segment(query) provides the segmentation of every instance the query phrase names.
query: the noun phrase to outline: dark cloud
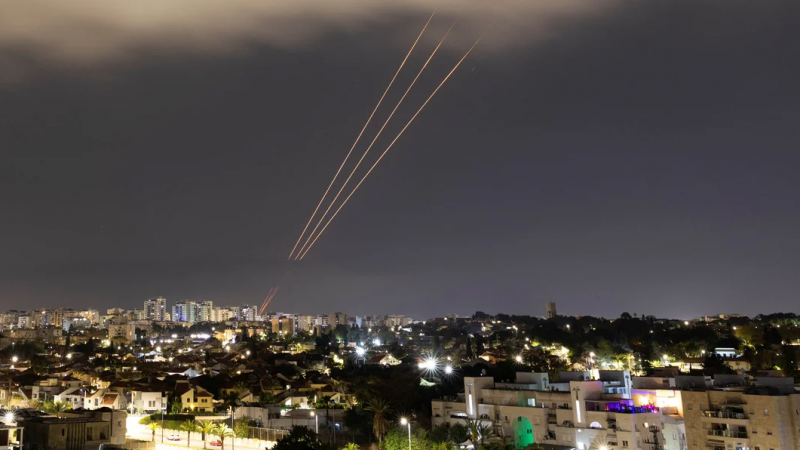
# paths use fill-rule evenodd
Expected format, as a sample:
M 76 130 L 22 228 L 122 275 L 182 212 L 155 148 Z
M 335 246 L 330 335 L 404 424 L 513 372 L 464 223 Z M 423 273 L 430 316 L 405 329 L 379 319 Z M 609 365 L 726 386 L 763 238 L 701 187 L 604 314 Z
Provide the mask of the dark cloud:
M 354 314 L 400 312 L 422 316 L 480 310 L 543 314 L 543 301 L 555 300 L 564 313 L 617 315 L 622 311 L 684 317 L 717 312 L 753 313 L 792 309 L 800 286 L 797 277 L 800 186 L 797 181 L 800 64 L 793 51 L 800 42 L 796 2 L 655 1 L 605 4 L 557 14 L 534 43 L 518 26 L 525 14 L 505 26 L 500 12 L 493 32 L 403 137 L 322 238 L 275 301 L 276 309 L 301 312 L 344 310 Z M 92 60 L 103 77 L 77 73 L 43 54 L 29 55 L 37 76 L 0 91 L 0 202 L 1 206 L 0 298 L 3 308 L 68 304 L 133 307 L 146 297 L 206 298 L 235 303 L 258 303 L 282 273 L 282 260 L 405 51 L 399 41 L 412 39 L 427 13 L 421 8 L 401 14 L 373 10 L 352 28 L 345 19 L 317 28 L 313 36 L 279 47 L 274 40 L 245 38 L 247 52 L 207 51 L 201 40 L 161 46 L 155 36 L 125 41 L 125 66 L 103 56 Z M 456 60 L 456 52 L 447 52 L 433 63 L 397 119 L 406 119 Z M 4 49 L 22 49 L 19 43 L 0 33 Z M 379 144 L 385 146 L 404 121 L 398 120 Z M 422 49 L 409 63 L 417 68 L 425 58 Z M 485 23 L 468 17 L 477 32 Z M 411 68 L 400 81 L 410 82 Z

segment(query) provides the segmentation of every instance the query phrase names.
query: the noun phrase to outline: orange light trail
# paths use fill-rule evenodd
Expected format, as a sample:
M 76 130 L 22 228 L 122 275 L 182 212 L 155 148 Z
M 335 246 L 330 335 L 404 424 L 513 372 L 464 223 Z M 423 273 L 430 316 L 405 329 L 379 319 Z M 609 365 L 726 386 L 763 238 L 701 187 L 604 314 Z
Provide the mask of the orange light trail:
M 388 152 L 400 137 L 425 107 L 478 44 L 493 25 L 492 23 L 487 29 L 470 48 L 437 87 L 388 146 L 354 188 L 334 213 L 328 220 L 324 226 L 312 241 L 310 245 L 300 255 L 298 259 L 302 260 L 308 252 L 348 201 L 366 179 L 381 160 Z
M 379 100 L 350 149 L 333 178 L 297 240 L 287 259 L 291 260 L 298 246 L 318 211 L 343 168 L 375 114 L 392 85 L 430 23 L 437 12 L 435 10 L 431 15 L 416 39 L 391 80 Z
M 301 259 L 299 254 L 303 254 L 310 241 L 345 188 L 385 128 L 403 102 L 406 97 L 452 30 L 458 21 L 457 18 L 437 45 L 393 109 L 384 123 L 359 160 L 330 203 L 325 211 L 320 217 L 316 225 L 298 252 L 295 260 Z

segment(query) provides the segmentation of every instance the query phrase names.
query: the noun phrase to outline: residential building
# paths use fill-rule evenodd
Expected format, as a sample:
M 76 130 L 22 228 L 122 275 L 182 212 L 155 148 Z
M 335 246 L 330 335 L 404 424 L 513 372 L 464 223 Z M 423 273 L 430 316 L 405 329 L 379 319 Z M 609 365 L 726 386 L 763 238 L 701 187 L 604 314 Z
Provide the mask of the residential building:
M 88 412 L 83 414 L 67 414 L 68 418 L 42 417 L 31 417 L 18 421 L 24 430 L 24 440 L 25 448 L 38 449 L 83 450 L 87 448 L 97 448 L 104 444 L 124 444 L 125 440 L 127 415 L 125 411 L 115 411 L 105 410 Z
M 195 301 L 186 301 L 176 302 L 172 309 L 172 313 L 171 318 L 173 322 L 184 322 L 193 323 L 197 321 L 196 314 L 197 316 L 197 304 Z
M 159 390 L 137 390 L 133 389 L 131 393 L 133 408 L 138 413 L 154 413 L 166 409 L 167 405 L 167 397 Z
M 330 314 L 328 324 L 332 329 L 339 325 L 347 325 L 347 315 L 343 313 L 339 312 L 334 313 Z
M 136 340 L 136 328 L 135 324 L 131 323 L 125 323 L 123 324 L 110 324 L 108 327 L 108 339 L 115 341 L 120 341 L 126 343 L 130 343 Z
M 557 316 L 556 303 L 554 302 L 546 302 L 546 318 L 548 319 L 552 319 L 556 317 Z
M 240 313 L 237 317 L 238 320 L 247 321 L 256 321 L 258 314 L 258 306 L 253 306 L 246 305 L 240 309 Z
M 295 326 L 295 317 L 290 315 L 283 315 L 272 318 L 272 332 L 277 334 L 282 337 L 293 335 L 296 333 Z
M 685 435 L 683 431 L 683 419 L 677 414 L 679 401 L 674 394 L 655 398 L 631 394 L 631 375 L 626 371 L 599 371 L 600 379 L 591 381 L 589 372 L 561 372 L 559 383 L 550 383 L 548 373 L 518 373 L 515 382 L 496 383 L 491 377 L 464 377 L 464 393 L 453 399 L 433 401 L 433 426 L 445 423 L 464 423 L 464 419 L 478 420 L 500 435 L 513 440 L 517 449 L 522 449 L 535 443 L 571 447 L 579 449 L 620 447 L 641 450 L 651 450 L 655 444 L 666 450 L 685 450 Z
M 146 320 L 157 321 L 164 321 L 166 318 L 166 299 L 162 297 L 157 297 L 159 298 L 149 299 L 144 302 L 144 311 Z
M 197 303 L 196 320 L 198 322 L 207 322 L 212 321 L 213 305 L 213 301 L 201 301 Z

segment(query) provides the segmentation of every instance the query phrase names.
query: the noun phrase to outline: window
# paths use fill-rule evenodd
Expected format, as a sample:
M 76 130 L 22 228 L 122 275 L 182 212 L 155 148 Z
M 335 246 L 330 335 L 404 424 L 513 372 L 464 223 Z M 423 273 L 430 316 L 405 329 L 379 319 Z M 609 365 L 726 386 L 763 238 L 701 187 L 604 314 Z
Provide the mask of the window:
M 624 447 L 628 447 L 628 441 L 623 440 L 622 442 L 622 446 Z
M 61 430 L 61 436 L 65 436 L 65 430 L 63 427 Z
M 753 433 L 751 434 L 758 434 L 758 432 L 756 428 L 753 428 L 751 432 Z
M 767 435 L 773 435 L 772 431 L 771 430 L 767 430 Z
M 761 447 L 758 446 L 754 447 L 754 450 L 760 450 L 760 448 Z
M 693 446 L 697 446 L 697 441 L 695 440 L 693 440 L 692 443 Z

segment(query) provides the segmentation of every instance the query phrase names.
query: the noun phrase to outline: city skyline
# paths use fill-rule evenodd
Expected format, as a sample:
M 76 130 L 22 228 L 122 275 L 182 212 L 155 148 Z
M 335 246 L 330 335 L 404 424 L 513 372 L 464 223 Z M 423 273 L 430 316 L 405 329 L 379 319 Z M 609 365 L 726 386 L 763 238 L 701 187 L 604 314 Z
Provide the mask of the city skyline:
M 563 314 L 604 316 L 613 311 L 688 318 L 722 312 L 794 311 L 800 287 L 798 254 L 800 137 L 797 133 L 800 67 L 792 50 L 800 43 L 797 2 L 726 3 L 682 0 L 650 3 L 557 1 L 492 3 L 471 1 L 444 2 L 369 131 L 374 133 L 455 18 L 462 17 L 373 152 L 379 153 L 477 37 L 495 20 L 485 38 L 421 114 L 284 285 L 269 308 L 289 311 L 386 311 L 422 317 L 473 311 L 542 315 L 544 302 L 555 301 Z M 322 6 L 316 21 L 303 21 L 311 0 L 286 9 L 198 8 L 192 18 L 180 14 L 180 4 L 122 18 L 103 8 L 65 8 L 57 2 L 42 0 L 0 6 L 0 201 L 1 205 L 0 309 L 65 305 L 133 307 L 156 293 L 172 300 L 196 298 L 259 306 L 286 271 L 286 254 L 404 55 L 432 11 L 426 2 L 391 2 L 381 7 L 346 1 L 336 8 Z M 301 27 L 276 28 L 276 16 Z M 79 34 L 88 19 L 98 34 Z M 45 29 L 34 38 L 24 30 Z

